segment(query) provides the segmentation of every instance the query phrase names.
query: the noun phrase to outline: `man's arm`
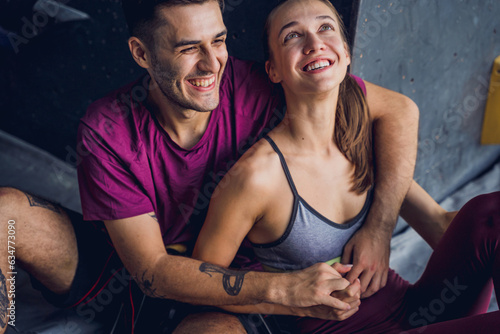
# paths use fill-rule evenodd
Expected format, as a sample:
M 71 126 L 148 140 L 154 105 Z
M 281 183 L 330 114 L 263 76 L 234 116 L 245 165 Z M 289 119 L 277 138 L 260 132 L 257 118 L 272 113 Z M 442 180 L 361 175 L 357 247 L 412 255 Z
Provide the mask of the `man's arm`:
M 416 157 L 419 113 L 416 105 L 410 99 L 405 96 L 365 81 L 367 90 L 367 101 L 373 121 L 373 131 L 375 166 L 375 186 L 374 199 L 369 214 L 363 226 L 353 237 L 344 248 L 342 263 L 353 263 L 355 267 L 347 274 L 347 279 L 352 282 L 359 277 L 361 281 L 362 297 L 367 298 L 386 285 L 390 250 L 390 241 L 400 208 L 411 183 L 413 175 Z
M 346 304 L 330 296 L 331 291 L 335 290 L 338 279 L 333 281 L 331 272 L 333 269 L 326 265 L 316 265 L 301 272 L 290 274 L 276 274 L 253 272 L 235 271 L 185 257 L 168 255 L 163 244 L 158 223 L 150 215 L 146 214 L 130 218 L 106 221 L 106 227 L 116 249 L 126 268 L 134 278 L 145 294 L 151 297 L 173 299 L 194 304 L 223 305 L 255 304 L 264 302 L 303 307 L 322 305 L 339 308 L 349 308 Z
M 359 310 L 360 303 L 360 282 L 358 278 L 353 285 L 351 284 L 345 289 L 333 292 L 331 295 L 349 304 L 351 309 L 347 311 L 321 305 L 309 307 L 288 307 L 276 304 L 262 303 L 254 305 L 236 306 L 223 306 L 222 308 L 231 312 L 251 314 L 255 313 L 266 314 L 292 315 L 302 317 L 310 317 L 330 320 L 341 321 L 347 319 L 353 315 Z M 339 272 L 338 273 L 343 274 L 347 273 L 350 268 L 339 263 L 335 263 L 332 268 Z

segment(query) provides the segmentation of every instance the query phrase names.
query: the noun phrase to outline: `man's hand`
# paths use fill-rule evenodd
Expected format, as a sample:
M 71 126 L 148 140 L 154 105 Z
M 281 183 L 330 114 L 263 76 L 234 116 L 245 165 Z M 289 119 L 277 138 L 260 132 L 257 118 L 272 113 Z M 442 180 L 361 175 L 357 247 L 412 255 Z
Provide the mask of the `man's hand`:
M 340 273 L 329 265 L 324 263 L 319 263 L 300 271 L 290 273 L 285 280 L 281 279 L 279 283 L 280 285 L 281 295 L 277 301 L 281 304 L 287 306 L 304 308 L 321 305 L 344 311 L 349 311 L 351 307 L 348 302 L 344 302 L 331 295 L 334 291 L 340 291 L 346 289 L 350 284 L 348 280 L 344 279 Z M 342 267 L 346 267 L 347 272 L 351 267 L 339 265 L 337 268 Z
M 350 285 L 345 289 L 333 292 L 332 296 L 350 305 L 350 309 L 348 310 L 338 309 L 320 305 L 321 306 L 315 306 L 297 309 L 297 316 L 317 318 L 328 320 L 342 321 L 347 319 L 356 313 L 359 309 L 361 302 L 360 300 L 361 288 L 359 279 L 356 279 L 354 283 Z
M 334 291 L 329 295 L 349 305 L 350 309 L 342 309 L 321 305 L 302 308 L 296 308 L 296 314 L 297 316 L 318 318 L 328 320 L 342 321 L 348 318 L 354 314 L 359 310 L 361 290 L 361 284 L 359 279 L 356 279 L 353 284 L 349 284 L 345 289 Z M 343 265 L 339 263 L 335 263 L 331 268 L 339 274 L 337 277 L 339 278 L 351 270 L 351 266 Z
M 374 230 L 367 225 L 365 225 L 352 237 L 345 247 L 342 259 L 342 263 L 352 263 L 353 267 L 347 275 L 346 279 L 353 284 L 358 277 L 361 282 L 361 298 L 368 298 L 386 285 L 389 265 L 390 245 L 391 234 L 385 232 L 380 229 Z

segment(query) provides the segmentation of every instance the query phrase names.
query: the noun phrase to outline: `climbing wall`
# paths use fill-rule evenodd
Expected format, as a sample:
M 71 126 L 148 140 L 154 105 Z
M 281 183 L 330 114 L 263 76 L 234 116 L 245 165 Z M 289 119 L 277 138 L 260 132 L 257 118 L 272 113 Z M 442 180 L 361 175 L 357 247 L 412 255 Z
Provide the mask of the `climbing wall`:
M 482 172 L 500 156 L 500 146 L 480 146 L 480 136 L 493 61 L 500 53 L 500 2 L 495 0 L 397 0 L 393 1 L 371 0 L 361 0 L 359 8 L 353 55 L 352 71 L 366 80 L 402 93 L 412 98 L 420 108 L 420 122 L 418 155 L 415 178 L 435 199 L 440 200 Z

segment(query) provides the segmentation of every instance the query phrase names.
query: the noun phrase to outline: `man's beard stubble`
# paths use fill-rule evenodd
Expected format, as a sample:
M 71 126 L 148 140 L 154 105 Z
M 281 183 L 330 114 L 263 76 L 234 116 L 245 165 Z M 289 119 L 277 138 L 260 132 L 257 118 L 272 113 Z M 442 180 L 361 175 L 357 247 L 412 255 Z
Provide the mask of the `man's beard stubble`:
M 210 102 L 208 108 L 205 108 L 195 103 L 180 95 L 182 91 L 178 81 L 179 86 L 175 85 L 177 76 L 175 71 L 162 65 L 155 55 L 152 56 L 151 60 L 153 72 L 153 77 L 165 98 L 169 101 L 182 109 L 189 110 L 195 110 L 199 112 L 211 112 L 218 106 L 219 102 L 218 94 L 216 101 Z M 213 74 L 207 72 L 198 72 L 194 75 L 196 76 L 202 77 Z M 175 90 L 180 94 L 174 94 Z

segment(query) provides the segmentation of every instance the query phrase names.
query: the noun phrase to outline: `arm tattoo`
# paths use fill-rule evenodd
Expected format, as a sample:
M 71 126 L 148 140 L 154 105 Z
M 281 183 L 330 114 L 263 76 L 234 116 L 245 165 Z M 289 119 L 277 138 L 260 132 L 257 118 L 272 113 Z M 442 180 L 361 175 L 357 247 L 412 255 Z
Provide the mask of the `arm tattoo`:
M 44 199 L 37 196 L 32 195 L 28 193 L 24 193 L 28 199 L 31 207 L 39 207 L 47 209 L 52 211 L 56 213 L 60 213 L 60 207 Z
M 244 277 L 249 271 L 239 271 L 223 268 L 212 264 L 206 263 L 202 263 L 199 268 L 200 272 L 205 273 L 211 277 L 213 276 L 209 273 L 219 273 L 223 274 L 222 280 L 224 289 L 228 295 L 233 296 L 237 296 L 241 290 L 243 285 Z M 234 284 L 231 284 L 231 278 L 234 277 Z
M 8 306 L 9 302 L 7 292 L 6 279 L 1 270 L 0 268 L 0 328 L 4 328 L 7 324 L 4 320 L 4 319 L 7 315 Z
M 149 213 L 151 214 L 147 214 L 152 218 L 157 222 L 158 222 L 158 221 L 157 217 L 155 213 Z
M 146 271 L 144 271 L 141 278 L 137 277 L 136 276 L 136 280 L 138 284 L 142 289 L 145 294 L 151 297 L 160 298 L 165 298 L 167 297 L 156 292 L 157 288 L 153 288 L 154 282 L 154 275 L 151 276 L 151 281 L 146 278 L 147 269 Z

